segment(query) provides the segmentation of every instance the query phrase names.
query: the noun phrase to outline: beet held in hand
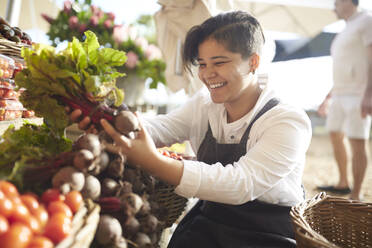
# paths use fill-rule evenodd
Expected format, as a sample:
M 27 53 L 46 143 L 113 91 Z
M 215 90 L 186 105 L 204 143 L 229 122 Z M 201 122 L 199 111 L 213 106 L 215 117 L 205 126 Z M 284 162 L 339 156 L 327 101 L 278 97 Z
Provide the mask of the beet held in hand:
M 100 46 L 94 33 L 88 30 L 85 34 L 86 38 L 84 42 L 80 42 L 76 39 L 68 43 L 67 48 L 59 52 L 56 51 L 54 47 L 40 44 L 35 44 L 32 49 L 23 47 L 22 54 L 26 63 L 26 68 L 17 74 L 16 79 L 17 87 L 26 89 L 20 99 L 23 104 L 26 108 L 34 110 L 37 115 L 43 117 L 46 124 L 50 126 L 56 133 L 62 135 L 64 130 L 69 124 L 69 118 L 65 110 L 65 106 L 69 106 L 72 110 L 81 109 L 83 116 L 90 116 L 92 123 L 99 127 L 99 119 L 104 118 L 114 124 L 122 121 L 115 121 L 115 117 L 122 118 L 133 113 L 119 113 L 123 110 L 127 110 L 126 106 L 122 104 L 124 97 L 124 92 L 116 87 L 115 81 L 117 77 L 125 75 L 118 72 L 115 67 L 122 66 L 126 60 L 125 52 L 120 51 L 110 48 L 104 48 Z M 118 131 L 125 133 L 127 128 L 119 126 Z

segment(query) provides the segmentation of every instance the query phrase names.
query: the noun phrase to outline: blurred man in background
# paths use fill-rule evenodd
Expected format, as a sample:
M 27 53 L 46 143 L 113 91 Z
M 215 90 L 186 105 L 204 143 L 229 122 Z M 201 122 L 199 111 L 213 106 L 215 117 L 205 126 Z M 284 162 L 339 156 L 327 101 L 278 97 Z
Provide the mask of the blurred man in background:
M 372 101 L 372 14 L 358 10 L 359 0 L 335 0 L 335 12 L 339 19 L 343 19 L 347 22 L 344 30 L 336 36 L 331 47 L 331 54 L 333 61 L 333 72 L 334 84 L 332 89 L 318 109 L 318 113 L 323 116 L 327 115 L 326 127 L 329 132 L 335 159 L 337 163 L 339 172 L 339 180 L 338 184 L 329 186 L 319 186 L 318 189 L 333 193 L 344 194 L 350 194 L 350 199 L 361 200 L 362 195 L 361 189 L 368 162 L 367 146 L 371 127 Z M 344 139 L 345 135 L 348 139 L 350 144 L 352 156 L 353 187 L 350 190 L 347 178 L 347 168 L 348 156 L 346 150 Z

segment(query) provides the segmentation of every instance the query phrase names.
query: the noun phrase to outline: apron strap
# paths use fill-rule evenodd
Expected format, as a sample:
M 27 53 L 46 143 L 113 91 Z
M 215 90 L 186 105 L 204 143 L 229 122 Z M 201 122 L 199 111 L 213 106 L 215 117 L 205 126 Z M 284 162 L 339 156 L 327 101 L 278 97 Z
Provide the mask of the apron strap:
M 249 138 L 249 134 L 252 127 L 255 121 L 258 119 L 265 113 L 272 108 L 279 104 L 279 100 L 277 98 L 273 98 L 269 100 L 264 106 L 256 115 L 252 120 L 248 126 L 246 130 L 241 139 L 240 143 L 246 143 Z

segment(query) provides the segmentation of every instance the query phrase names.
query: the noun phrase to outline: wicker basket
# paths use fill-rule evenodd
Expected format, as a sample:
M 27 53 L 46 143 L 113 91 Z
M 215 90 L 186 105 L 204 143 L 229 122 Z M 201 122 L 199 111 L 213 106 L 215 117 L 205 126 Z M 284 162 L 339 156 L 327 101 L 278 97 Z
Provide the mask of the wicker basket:
M 155 198 L 157 202 L 160 206 L 161 208 L 165 209 L 165 213 L 162 215 L 163 217 L 161 220 L 165 222 L 165 226 L 166 228 L 172 226 L 182 214 L 184 212 L 188 200 L 185 198 L 180 196 L 175 193 L 174 192 L 174 187 L 161 182 L 156 186 L 155 197 Z
M 22 59 L 21 52 L 22 47 L 30 47 L 32 46 L 19 42 L 14 42 L 6 39 L 0 36 L 0 54 L 2 54 L 16 57 Z
M 313 198 L 306 201 L 292 208 L 290 212 L 294 228 L 298 248 L 337 248 L 341 247 L 356 248 L 372 248 L 372 204 L 330 196 L 327 196 L 323 191 Z
M 96 204 L 91 201 L 92 200 L 87 200 L 85 206 L 78 211 L 75 215 L 72 222 L 72 228 L 73 228 L 72 232 L 69 236 L 56 246 L 56 248 L 88 248 L 93 240 L 99 220 L 100 207 Z

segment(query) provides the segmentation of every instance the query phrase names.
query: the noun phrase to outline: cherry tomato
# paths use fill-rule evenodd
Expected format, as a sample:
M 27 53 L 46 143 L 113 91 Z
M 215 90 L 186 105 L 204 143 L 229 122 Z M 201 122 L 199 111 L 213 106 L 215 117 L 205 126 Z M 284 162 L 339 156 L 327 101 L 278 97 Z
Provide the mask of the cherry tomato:
M 39 202 L 40 200 L 38 195 L 32 192 L 26 192 L 22 195 L 29 195 L 33 197 Z
M 46 223 L 48 222 L 49 216 L 47 211 L 44 206 L 40 205 L 38 209 L 37 209 L 31 214 L 38 220 L 41 229 L 45 227 Z
M 52 240 L 55 245 L 67 237 L 71 231 L 71 220 L 67 216 L 62 213 L 59 212 L 51 216 L 45 227 L 44 235 Z
M 5 194 L 0 190 L 0 199 L 1 199 L 5 198 Z
M 49 215 L 53 215 L 56 213 L 61 212 L 67 216 L 67 217 L 72 218 L 73 215 L 72 211 L 68 205 L 63 202 L 59 201 L 52 201 L 54 202 L 50 202 L 50 203 L 48 206 L 48 211 Z
M 170 157 L 170 153 L 168 151 L 164 150 L 162 151 L 162 155 L 169 157 Z
M 0 214 L 7 218 L 8 217 L 12 214 L 13 210 L 13 206 L 14 206 L 13 202 L 7 198 L 3 198 L 1 199 L 0 200 Z
M 41 225 L 38 220 L 35 216 L 29 215 L 30 216 L 25 217 L 21 222 L 27 225 L 31 230 L 34 234 L 40 234 L 42 229 Z
M 9 227 L 9 223 L 7 219 L 8 218 L 3 217 L 5 216 L 0 215 L 0 236 L 6 232 L 8 231 Z
M 0 236 L 0 240 L 1 248 L 26 248 L 30 241 L 32 236 L 32 233 L 30 229 L 25 225 L 21 223 L 15 222 L 9 228 L 7 232 Z
M 20 197 L 11 197 L 13 198 L 9 198 L 13 203 L 15 205 L 24 205 L 22 202 Z
M 28 209 L 32 214 L 36 209 L 40 208 L 39 207 L 39 203 L 37 199 L 33 195 L 25 194 L 26 195 L 22 195 L 20 198 L 22 202 Z
M 48 238 L 44 236 L 34 236 L 31 240 L 27 248 L 53 248 L 54 246 L 53 242 Z
M 41 197 L 43 204 L 44 202 L 47 206 L 50 202 L 55 201 L 63 201 L 65 200 L 65 196 L 63 194 L 62 195 L 58 189 L 51 188 L 53 189 L 49 189 L 44 192 Z
M 24 222 L 25 220 L 25 219 L 29 218 L 30 214 L 30 213 L 26 207 L 25 205 L 21 204 L 15 204 L 13 208 L 12 214 L 9 217 L 10 222 L 18 222 L 16 221 Z
M 64 202 L 69 206 L 73 213 L 76 213 L 83 205 L 84 204 L 82 195 L 81 194 L 79 191 L 70 191 L 66 196 L 66 198 Z
M 19 197 L 19 193 L 16 187 L 11 183 L 7 181 L 0 181 L 0 189 L 8 198 Z

